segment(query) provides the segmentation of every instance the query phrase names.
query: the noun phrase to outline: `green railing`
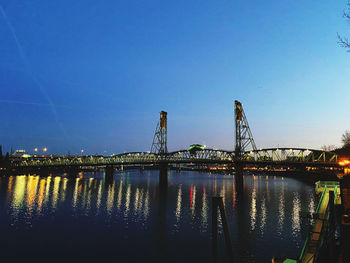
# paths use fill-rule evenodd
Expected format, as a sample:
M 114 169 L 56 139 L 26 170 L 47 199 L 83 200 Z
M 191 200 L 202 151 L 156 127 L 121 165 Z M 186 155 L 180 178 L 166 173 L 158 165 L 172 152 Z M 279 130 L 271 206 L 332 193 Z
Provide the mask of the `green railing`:
M 334 191 L 334 204 L 336 204 L 340 193 L 340 189 L 339 182 L 333 181 L 317 181 L 315 189 L 318 193 L 319 189 L 323 189 L 318 205 L 316 209 L 315 213 L 318 217 L 315 222 L 313 226 L 312 230 L 308 235 L 305 242 L 302 250 L 297 262 L 309 263 L 317 261 L 319 255 L 320 249 L 321 249 L 326 238 L 328 237 L 329 221 L 330 216 L 329 211 L 329 199 L 326 201 L 328 202 L 325 210 L 323 214 L 320 214 L 322 206 L 324 205 L 325 199 L 329 193 L 329 191 Z M 317 245 L 316 249 L 312 256 L 308 259 L 305 258 L 308 252 L 310 247 L 310 243 L 314 234 L 319 234 Z M 320 232 L 315 232 L 317 220 L 322 220 L 322 226 Z

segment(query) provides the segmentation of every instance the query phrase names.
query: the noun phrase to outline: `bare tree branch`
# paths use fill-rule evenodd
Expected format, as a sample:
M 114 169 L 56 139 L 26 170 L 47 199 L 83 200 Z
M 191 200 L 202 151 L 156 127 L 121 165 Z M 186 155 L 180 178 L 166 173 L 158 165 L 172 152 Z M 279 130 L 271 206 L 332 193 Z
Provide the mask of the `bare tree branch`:
M 350 52 L 350 43 L 349 39 L 344 37 L 345 38 L 341 37 L 338 33 L 337 35 L 338 39 L 338 44 L 342 47 L 348 49 L 347 52 Z
M 323 151 L 332 151 L 336 149 L 337 147 L 334 145 L 322 145 L 321 148 Z
M 349 146 L 350 144 L 350 132 L 347 130 L 342 136 L 342 141 L 344 146 Z
M 338 44 L 342 47 L 347 49 L 347 52 L 350 52 L 350 42 L 349 38 L 343 37 L 342 37 L 337 33 L 338 40 Z M 343 16 L 350 24 L 350 2 L 348 2 L 347 6 L 347 10 L 344 10 L 343 15 Z
M 347 5 L 347 8 L 349 8 L 345 11 L 344 9 L 343 16 L 343 17 L 349 21 L 350 23 L 350 1 Z

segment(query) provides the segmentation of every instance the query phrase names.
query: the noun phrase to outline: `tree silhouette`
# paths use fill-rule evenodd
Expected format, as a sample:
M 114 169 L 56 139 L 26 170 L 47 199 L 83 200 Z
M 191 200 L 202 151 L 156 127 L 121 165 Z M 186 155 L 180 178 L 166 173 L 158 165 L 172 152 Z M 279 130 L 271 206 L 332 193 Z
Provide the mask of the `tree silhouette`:
M 350 52 L 350 39 L 346 37 L 341 37 L 338 33 L 338 42 L 340 45 L 341 46 L 347 49 L 348 52 Z M 348 2 L 346 11 L 345 9 L 344 11 L 343 16 L 349 23 L 350 21 L 350 2 Z
M 348 130 L 342 135 L 342 139 L 343 147 L 349 147 L 350 145 L 350 133 Z
M 323 151 L 332 151 L 336 149 L 337 147 L 334 145 L 322 145 L 321 148 Z

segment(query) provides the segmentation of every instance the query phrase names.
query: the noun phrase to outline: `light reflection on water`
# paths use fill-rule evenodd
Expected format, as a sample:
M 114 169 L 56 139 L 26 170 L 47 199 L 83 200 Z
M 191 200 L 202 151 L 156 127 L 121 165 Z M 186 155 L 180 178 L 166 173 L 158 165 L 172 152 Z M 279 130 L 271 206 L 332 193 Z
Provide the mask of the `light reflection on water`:
M 41 224 L 52 221 L 59 232 L 77 222 L 89 228 L 99 229 L 95 234 L 99 244 L 106 242 L 97 232 L 111 232 L 107 240 L 117 243 L 122 239 L 124 243 L 139 241 L 142 245 L 133 244 L 140 250 L 152 251 L 150 257 L 156 257 L 153 252 L 157 250 L 156 242 L 149 242 L 156 237 L 158 231 L 165 231 L 166 235 L 168 261 L 187 261 L 186 252 L 190 244 L 196 244 L 190 250 L 204 262 L 210 262 L 211 196 L 219 193 L 223 198 L 235 251 L 247 250 L 249 255 L 239 260 L 252 262 L 269 261 L 272 255 L 285 255 L 296 256 L 303 243 L 301 233 L 303 226 L 300 217 L 302 212 L 314 212 L 317 202 L 313 193 L 313 187 L 292 179 L 262 176 L 245 176 L 244 192 L 241 196 L 235 192 L 234 177 L 193 172 L 169 173 L 169 184 L 165 206 L 159 206 L 158 171 L 141 172 L 133 170 L 116 174 L 113 183 L 107 184 L 103 178 L 103 172 L 93 176 L 89 174 L 72 179 L 60 176 L 41 177 L 37 176 L 14 176 L 1 178 L 0 193 L 7 198 L 0 199 L 0 206 L 5 213 L 0 218 L 0 229 L 9 235 L 16 229 L 37 233 L 41 231 Z M 164 226 L 156 226 L 158 213 L 163 216 Z M 75 230 L 78 238 L 86 230 Z M 127 257 L 137 260 L 137 255 Z M 164 214 L 158 209 L 166 209 Z M 34 237 L 24 236 L 29 240 Z M 55 239 L 55 234 L 49 238 Z
M 251 198 L 251 206 L 250 210 L 251 224 L 251 230 L 253 230 L 255 229 L 256 219 L 257 210 L 256 209 L 256 190 L 257 192 L 256 178 L 254 178 L 254 183 Z
M 278 221 L 278 235 L 282 235 L 283 225 L 285 217 L 285 207 L 284 190 L 285 186 L 284 185 L 284 181 L 282 181 L 281 183 L 280 190 L 279 203 L 278 214 L 279 212 Z
M 301 203 L 300 197 L 298 193 L 297 192 L 293 193 L 294 197 L 293 198 L 293 202 L 292 221 L 292 229 L 293 229 L 292 233 L 294 237 L 300 233 L 300 227 L 301 229 L 300 221 Z

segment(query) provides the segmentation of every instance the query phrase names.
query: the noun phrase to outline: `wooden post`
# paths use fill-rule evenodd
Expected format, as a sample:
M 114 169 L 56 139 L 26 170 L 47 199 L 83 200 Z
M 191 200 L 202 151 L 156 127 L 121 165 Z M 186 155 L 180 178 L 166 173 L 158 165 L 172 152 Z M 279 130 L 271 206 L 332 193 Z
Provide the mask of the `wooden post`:
M 213 259 L 213 263 L 217 263 L 218 261 L 218 243 L 217 239 L 218 235 L 217 220 L 218 199 L 218 198 L 219 197 L 212 197 L 212 206 L 213 204 L 212 211 L 212 245 Z
M 232 248 L 232 244 L 230 235 L 229 230 L 227 218 L 223 201 L 223 197 L 212 197 L 213 208 L 212 213 L 212 238 L 213 258 L 213 262 L 217 263 L 218 261 L 218 245 L 217 238 L 218 234 L 217 221 L 217 209 L 219 208 L 223 226 L 225 240 L 227 253 L 229 261 L 229 262 L 233 262 L 234 260 Z

